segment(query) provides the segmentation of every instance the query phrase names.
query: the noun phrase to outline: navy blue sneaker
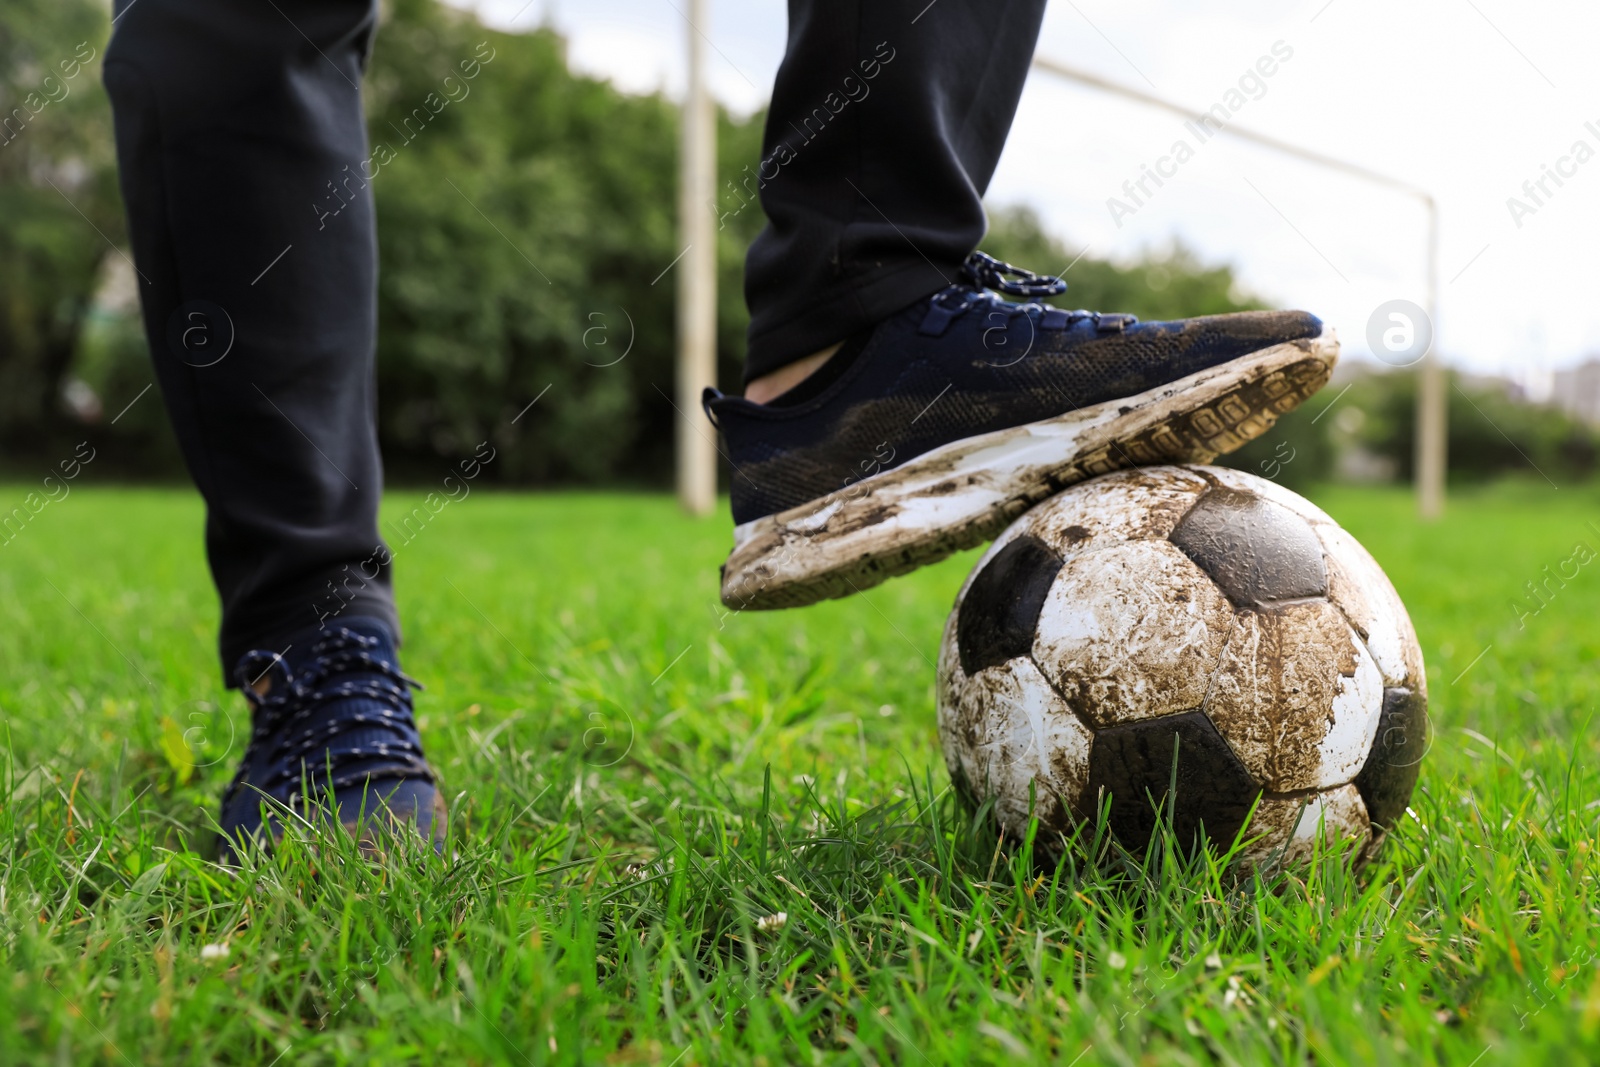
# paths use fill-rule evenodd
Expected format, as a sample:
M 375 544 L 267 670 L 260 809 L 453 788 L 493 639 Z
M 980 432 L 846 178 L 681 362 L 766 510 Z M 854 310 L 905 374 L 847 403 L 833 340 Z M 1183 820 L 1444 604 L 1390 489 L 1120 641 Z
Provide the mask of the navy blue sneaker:
M 782 608 L 848 595 L 990 539 L 1028 508 L 1070 484 L 1124 467 L 1167 462 L 1208 462 L 1261 434 L 1327 382 L 1339 351 L 1336 336 L 1317 317 L 1303 312 L 1249 312 L 1143 324 L 1131 316 L 1055 309 L 1036 299 L 1064 292 L 1065 284 L 976 253 L 966 261 L 961 282 L 923 299 L 850 340 L 812 376 L 765 406 L 707 389 L 703 407 L 723 434 L 731 464 L 735 546 L 723 569 L 722 601 L 734 609 Z
M 291 642 L 283 654 L 253 650 L 240 659 L 235 675 L 252 709 L 252 735 L 239 770 L 222 797 L 222 859 L 230 862 L 251 840 L 277 839 L 286 821 L 297 818 L 315 824 L 336 817 L 368 851 L 376 849 L 381 833 L 399 828 L 423 836 L 441 850 L 445 828 L 444 809 L 413 718 L 411 691 L 418 684 L 399 669 L 393 636 L 380 620 L 359 616 Z

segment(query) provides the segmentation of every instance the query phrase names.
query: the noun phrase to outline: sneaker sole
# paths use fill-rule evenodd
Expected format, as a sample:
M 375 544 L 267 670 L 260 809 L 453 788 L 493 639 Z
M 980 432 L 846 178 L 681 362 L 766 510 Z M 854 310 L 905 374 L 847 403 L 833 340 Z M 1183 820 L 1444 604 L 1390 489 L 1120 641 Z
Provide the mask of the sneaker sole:
M 734 528 L 735 547 L 722 568 L 722 604 L 739 611 L 797 607 L 853 594 L 992 539 L 1027 509 L 1072 484 L 1127 467 L 1178 462 L 1207 463 L 1266 432 L 1281 417 L 1325 385 L 1338 358 L 1336 333 L 1326 326 L 1320 336 L 1275 345 L 1129 398 L 1120 398 L 1037 422 L 954 441 L 832 494 Z

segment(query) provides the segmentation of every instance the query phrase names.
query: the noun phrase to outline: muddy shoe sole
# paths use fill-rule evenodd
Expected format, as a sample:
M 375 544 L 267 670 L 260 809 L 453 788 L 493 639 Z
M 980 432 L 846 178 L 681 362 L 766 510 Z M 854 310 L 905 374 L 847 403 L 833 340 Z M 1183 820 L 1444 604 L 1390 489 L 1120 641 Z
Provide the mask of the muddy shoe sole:
M 736 527 L 734 548 L 722 569 L 721 602 L 738 611 L 796 607 L 850 595 L 992 539 L 1024 511 L 1071 484 L 1127 467 L 1175 462 L 1207 463 L 1266 432 L 1277 420 L 1326 384 L 1338 357 L 1336 332 L 1327 327 L 1316 337 L 1275 345 L 1129 398 L 1121 398 L 1036 422 L 952 442 L 834 493 Z

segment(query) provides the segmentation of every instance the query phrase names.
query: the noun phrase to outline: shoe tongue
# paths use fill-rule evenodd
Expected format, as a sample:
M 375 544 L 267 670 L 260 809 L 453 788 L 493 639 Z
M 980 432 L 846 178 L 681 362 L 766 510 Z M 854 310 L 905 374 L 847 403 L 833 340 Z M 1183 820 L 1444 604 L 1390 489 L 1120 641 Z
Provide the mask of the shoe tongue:
M 358 658 L 364 655 L 399 670 L 398 658 L 388 628 L 377 620 L 353 619 L 330 625 L 306 641 L 304 658 L 296 661 L 289 655 L 299 678 L 321 659 L 337 665 L 342 658 L 347 665 L 323 674 L 313 682 L 313 689 L 325 697 L 311 712 L 301 729 L 327 728 L 339 722 L 347 724 L 329 739 L 329 748 L 341 754 L 340 765 L 345 772 L 377 772 L 386 768 L 406 769 L 403 747 L 421 743 L 410 710 L 408 684 L 389 674 L 362 664 Z M 339 694 L 341 687 L 375 685 L 384 690 L 397 686 L 404 695 L 397 699 L 357 693 Z M 382 715 L 390 721 L 350 722 L 353 716 L 377 718 Z M 362 638 L 375 639 L 362 642 L 351 640 L 341 630 Z
M 404 694 L 409 694 L 409 685 L 399 677 L 400 667 L 392 639 L 386 627 L 374 620 L 354 619 L 337 626 L 331 626 L 308 641 L 302 658 L 296 659 L 290 653 L 290 663 L 297 682 L 310 685 L 318 693 L 334 694 L 344 687 L 377 685 L 381 689 L 397 688 Z M 333 701 L 333 706 L 348 700 L 384 703 L 381 698 L 352 694 Z M 389 667 L 392 671 L 384 671 L 379 664 Z
M 876 330 L 875 326 L 859 332 L 844 341 L 836 352 L 820 367 L 804 380 L 764 405 L 770 408 L 787 408 L 800 405 L 819 395 L 840 378 L 855 362 Z

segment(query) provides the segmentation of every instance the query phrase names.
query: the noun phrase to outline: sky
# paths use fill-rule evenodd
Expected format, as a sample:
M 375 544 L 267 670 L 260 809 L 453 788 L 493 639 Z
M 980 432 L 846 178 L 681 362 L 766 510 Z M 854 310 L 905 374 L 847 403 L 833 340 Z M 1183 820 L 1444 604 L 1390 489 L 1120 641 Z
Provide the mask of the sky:
M 1593 62 L 1592 43 L 1600 33 L 1600 5 L 1501 0 L 1313 0 L 1303 3 L 1177 0 L 1050 0 L 1037 54 L 1199 110 L 1240 101 L 1228 95 L 1264 56 L 1277 56 L 1271 77 L 1248 82 L 1231 123 L 1386 174 L 1434 194 L 1441 214 L 1435 349 L 1453 366 L 1514 378 L 1537 396 L 1549 392 L 1551 372 L 1600 354 L 1600 255 L 1600 65 Z M 1369 357 L 1368 326 L 1378 308 L 1395 299 L 1427 305 L 1427 215 L 1419 199 L 1225 136 L 1201 142 L 1174 115 L 1060 79 L 1034 68 L 988 196 L 990 204 L 1030 204 L 1074 251 L 1121 261 L 1180 240 L 1208 261 L 1232 263 L 1245 288 L 1276 305 L 1310 309 L 1338 328 L 1346 356 Z M 456 0 L 503 29 L 551 23 L 568 36 L 570 63 L 630 91 L 683 92 L 687 0 Z M 784 48 L 786 14 L 780 0 L 708 0 L 711 89 L 726 106 L 747 113 L 764 104 Z M 1157 164 L 1174 175 L 1136 204 L 1122 186 Z M 1161 161 L 1181 137 L 1195 150 L 1181 165 Z

